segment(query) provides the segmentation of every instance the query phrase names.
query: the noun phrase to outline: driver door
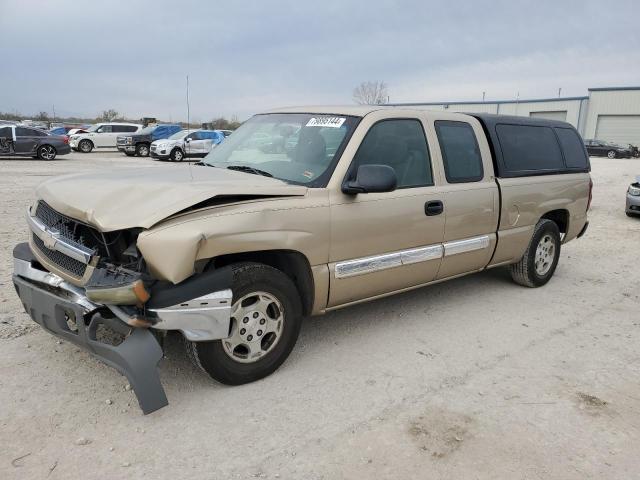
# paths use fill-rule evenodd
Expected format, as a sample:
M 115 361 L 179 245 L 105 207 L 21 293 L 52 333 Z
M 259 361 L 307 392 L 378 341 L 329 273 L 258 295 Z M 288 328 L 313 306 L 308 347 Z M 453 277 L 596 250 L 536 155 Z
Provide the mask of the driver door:
M 397 189 L 391 192 L 350 195 L 334 190 L 331 194 L 331 215 L 332 219 L 330 257 L 330 290 L 328 307 L 338 306 L 426 283 L 435 279 L 440 265 L 443 251 L 442 243 L 445 224 L 443 211 L 437 208 L 438 203 L 442 207 L 442 198 L 432 166 L 423 123 L 419 118 L 385 118 L 370 126 L 352 161 L 347 177 L 353 175 L 359 165 L 378 164 L 392 166 L 398 179 Z
M 113 134 L 111 125 L 103 125 L 98 128 L 96 132 L 91 139 L 96 147 L 100 148 L 109 147 L 116 147 L 116 141 L 115 134 Z

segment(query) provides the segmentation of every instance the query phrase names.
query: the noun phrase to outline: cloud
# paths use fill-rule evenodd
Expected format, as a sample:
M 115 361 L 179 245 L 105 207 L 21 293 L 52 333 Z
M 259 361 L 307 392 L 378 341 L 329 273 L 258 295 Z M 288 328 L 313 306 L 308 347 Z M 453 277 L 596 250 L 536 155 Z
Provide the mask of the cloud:
M 87 2 L 67 1 L 2 0 L 0 23 L 0 56 L 4 64 L 0 71 L 0 109 L 32 113 L 53 108 L 63 114 L 92 115 L 111 107 L 135 119 L 146 115 L 175 120 L 186 119 L 185 78 L 189 74 L 192 119 L 207 120 L 220 115 L 246 117 L 254 112 L 285 105 L 351 103 L 352 88 L 364 80 L 384 80 L 389 84 L 392 101 L 426 101 L 480 99 L 484 90 L 489 98 L 540 97 L 554 96 L 560 86 L 565 95 L 584 95 L 590 86 L 634 84 L 640 76 L 640 38 L 636 24 L 640 13 L 640 4 L 633 1 L 457 1 L 349 1 L 325 0 L 321 2 L 277 1 L 200 2 L 192 1 Z

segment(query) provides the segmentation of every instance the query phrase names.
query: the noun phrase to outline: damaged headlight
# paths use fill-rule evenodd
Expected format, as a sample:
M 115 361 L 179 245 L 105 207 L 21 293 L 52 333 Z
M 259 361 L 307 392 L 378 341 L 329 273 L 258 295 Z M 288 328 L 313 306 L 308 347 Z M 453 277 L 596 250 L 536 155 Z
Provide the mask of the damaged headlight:
M 633 196 L 640 196 L 640 184 L 631 184 L 628 189 L 628 193 Z
M 96 303 L 114 305 L 142 305 L 151 297 L 138 273 L 119 268 L 115 269 L 106 268 L 102 269 L 96 269 L 84 288 L 88 299 Z
M 125 139 L 125 143 L 130 145 L 131 143 L 132 145 L 132 137 L 126 137 Z

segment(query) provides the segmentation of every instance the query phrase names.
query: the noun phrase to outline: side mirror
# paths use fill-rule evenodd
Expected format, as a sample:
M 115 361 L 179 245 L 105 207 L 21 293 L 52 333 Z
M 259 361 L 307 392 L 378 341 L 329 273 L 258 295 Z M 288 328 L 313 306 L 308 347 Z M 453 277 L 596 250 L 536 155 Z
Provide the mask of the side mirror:
M 186 138 L 186 140 L 184 140 L 188 143 L 191 142 L 192 139 L 190 138 Z
M 344 182 L 342 189 L 343 193 L 348 194 L 386 192 L 390 192 L 395 190 L 397 186 L 397 177 L 394 169 L 387 165 L 361 165 L 358 168 L 355 180 Z

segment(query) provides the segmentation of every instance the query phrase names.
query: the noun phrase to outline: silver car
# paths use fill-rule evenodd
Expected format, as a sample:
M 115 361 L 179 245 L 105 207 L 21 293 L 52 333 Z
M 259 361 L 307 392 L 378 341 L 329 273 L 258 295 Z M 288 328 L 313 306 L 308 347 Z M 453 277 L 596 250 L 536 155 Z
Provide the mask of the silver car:
M 627 216 L 640 216 L 640 175 L 636 177 L 636 182 L 631 184 L 628 188 L 627 192 L 626 201 L 626 212 Z
M 185 130 L 177 132 L 168 138 L 154 141 L 150 144 L 150 156 L 156 159 L 176 161 L 181 161 L 187 158 L 203 158 L 217 145 L 223 141 L 225 137 L 222 132 L 214 130 Z

